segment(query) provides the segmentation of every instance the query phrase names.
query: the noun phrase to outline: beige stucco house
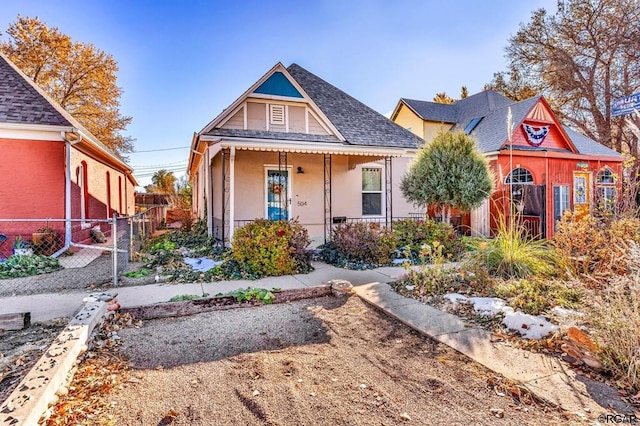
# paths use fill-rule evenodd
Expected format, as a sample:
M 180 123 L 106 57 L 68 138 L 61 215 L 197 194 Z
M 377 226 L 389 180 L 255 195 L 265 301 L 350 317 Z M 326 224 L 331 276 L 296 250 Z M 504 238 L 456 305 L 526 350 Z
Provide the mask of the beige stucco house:
M 394 218 L 409 216 L 417 210 L 404 200 L 398 186 L 407 168 L 408 160 L 422 143 L 421 139 L 327 82 L 296 64 L 286 68 L 279 62 L 219 115 L 193 137 L 188 169 L 193 188 L 193 207 L 198 218 L 206 219 L 210 232 L 222 241 L 230 241 L 236 228 L 257 218 L 278 219 L 296 219 L 307 228 L 314 242 L 323 242 L 330 233 L 332 225 L 344 221 L 374 221 L 389 225 Z

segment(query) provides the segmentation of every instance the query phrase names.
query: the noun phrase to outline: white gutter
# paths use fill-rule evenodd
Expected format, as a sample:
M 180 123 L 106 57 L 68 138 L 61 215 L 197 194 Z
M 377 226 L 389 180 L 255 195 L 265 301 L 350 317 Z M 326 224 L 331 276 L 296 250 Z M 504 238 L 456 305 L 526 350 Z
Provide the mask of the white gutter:
M 61 131 L 62 138 L 65 142 L 65 233 L 64 246 L 53 254 L 52 257 L 57 257 L 68 249 L 71 244 L 71 236 L 72 232 L 71 225 L 71 153 L 71 147 L 82 140 L 82 136 L 77 129 L 73 128 L 70 132 Z M 69 133 L 77 135 L 76 140 L 70 140 L 67 135 Z
M 409 148 L 386 148 L 374 146 L 350 145 L 344 145 L 340 143 L 321 143 L 315 142 L 289 141 L 266 139 L 243 139 L 239 138 L 231 140 L 224 140 L 220 143 L 222 148 L 227 148 L 235 147 L 236 149 L 262 151 L 312 153 L 322 154 L 324 153 L 340 155 L 362 155 L 364 156 L 375 155 L 397 157 L 405 155 Z

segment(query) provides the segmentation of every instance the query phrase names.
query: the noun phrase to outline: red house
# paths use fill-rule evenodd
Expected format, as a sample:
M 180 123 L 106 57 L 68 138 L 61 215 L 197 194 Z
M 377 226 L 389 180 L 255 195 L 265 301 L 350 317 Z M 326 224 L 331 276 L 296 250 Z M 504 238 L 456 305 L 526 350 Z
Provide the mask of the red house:
M 91 134 L 75 119 L 47 95 L 8 59 L 0 53 L 0 149 L 2 161 L 0 168 L 0 219 L 14 219 L 14 222 L 0 221 L 0 232 L 9 236 L 10 240 L 17 235 L 30 236 L 26 219 L 53 219 L 48 225 L 63 235 L 65 243 L 71 242 L 71 233 L 88 229 L 92 226 L 91 219 L 104 219 L 116 214 L 123 215 L 134 214 L 134 189 L 136 181 L 129 166 Z M 43 222 L 33 222 L 31 228 L 42 227 Z M 57 220 L 74 219 L 66 222 Z M 7 243 L 3 248 L 5 256 Z
M 470 228 L 473 234 L 488 235 L 495 229 L 498 216 L 517 213 L 517 218 L 527 226 L 532 234 L 549 238 L 553 236 L 556 224 L 566 210 L 574 210 L 579 216 L 614 209 L 623 159 L 620 154 L 561 124 L 543 97 L 538 96 L 519 102 L 514 102 L 493 91 L 485 91 L 450 104 L 443 104 L 401 98 L 392 115 L 392 120 L 429 142 L 440 131 L 461 130 L 475 139 L 478 148 L 487 158 L 496 177 L 496 191 L 484 205 L 463 217 L 462 222 Z M 509 136 L 507 122 L 514 123 Z

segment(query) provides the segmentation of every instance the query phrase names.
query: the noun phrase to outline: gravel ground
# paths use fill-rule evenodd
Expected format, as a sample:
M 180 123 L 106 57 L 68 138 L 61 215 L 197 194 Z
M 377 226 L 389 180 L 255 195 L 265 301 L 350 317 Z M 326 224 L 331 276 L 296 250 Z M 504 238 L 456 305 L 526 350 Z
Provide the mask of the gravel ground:
M 328 297 L 283 304 L 205 313 L 188 317 L 148 321 L 139 329 L 131 328 L 118 331 L 123 343 L 122 350 L 134 368 L 132 381 L 104 396 L 111 409 L 104 417 L 113 416 L 114 425 L 328 425 L 465 424 L 531 425 L 570 424 L 560 414 L 540 405 L 522 405 L 489 384 L 502 381 L 495 374 L 451 349 L 414 333 L 403 325 L 379 313 L 355 297 L 347 299 Z

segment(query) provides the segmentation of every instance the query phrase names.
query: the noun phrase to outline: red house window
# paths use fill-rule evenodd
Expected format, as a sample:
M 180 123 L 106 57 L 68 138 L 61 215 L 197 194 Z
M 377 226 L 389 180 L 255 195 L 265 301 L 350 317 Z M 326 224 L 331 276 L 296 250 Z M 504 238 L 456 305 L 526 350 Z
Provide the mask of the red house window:
M 84 161 L 82 161 L 76 171 L 77 176 L 76 176 L 78 185 L 80 189 L 80 207 L 81 219 L 83 222 L 88 218 L 89 202 L 88 179 L 88 172 L 87 163 Z
M 110 177 L 110 173 L 108 170 L 106 173 L 106 181 L 107 201 L 107 217 L 111 216 L 112 209 L 111 200 L 111 190 Z
M 123 213 L 122 199 L 122 177 L 119 176 L 118 179 L 118 187 L 119 193 L 118 191 L 119 203 L 119 212 L 122 213 Z

